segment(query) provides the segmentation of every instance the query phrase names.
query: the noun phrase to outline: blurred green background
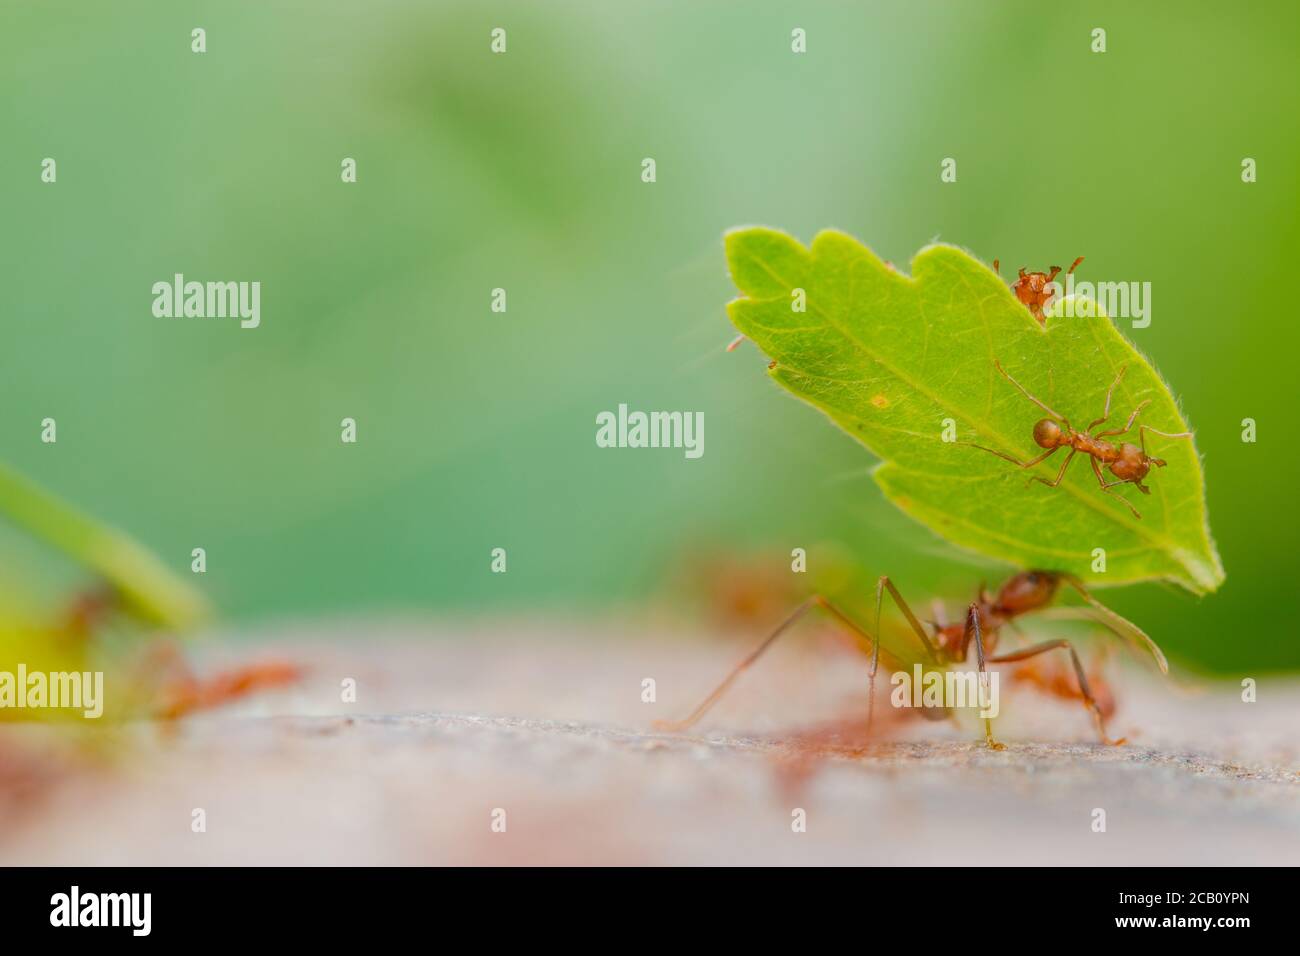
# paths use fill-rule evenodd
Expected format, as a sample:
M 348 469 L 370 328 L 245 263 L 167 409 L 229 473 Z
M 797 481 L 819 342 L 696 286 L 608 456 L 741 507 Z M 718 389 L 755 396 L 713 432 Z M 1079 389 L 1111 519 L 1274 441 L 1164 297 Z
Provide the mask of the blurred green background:
M 135 534 L 187 576 L 192 547 L 206 547 L 210 570 L 199 582 L 230 620 L 402 609 L 568 614 L 670 599 L 684 572 L 707 553 L 736 553 L 783 572 L 793 546 L 853 557 L 864 581 L 888 571 L 921 606 L 934 593 L 957 599 L 1006 573 L 959 554 L 885 503 L 869 477 L 871 455 L 764 378 L 764 359 L 749 345 L 729 355 L 722 231 L 736 224 L 767 223 L 809 240 L 820 227 L 840 226 L 900 265 L 936 236 L 1003 263 L 1004 273 L 1087 257 L 1079 278 L 1153 282 L 1153 324 L 1129 334 L 1179 394 L 1205 459 L 1211 520 L 1229 577 L 1222 591 L 1200 601 L 1157 584 L 1109 591 L 1104 599 L 1145 626 L 1180 663 L 1234 674 L 1298 667 L 1294 401 L 1297 335 L 1287 282 L 1297 265 L 1297 5 L 944 3 L 234 2 L 3 3 L 0 173 L 3 348 L 0 352 L 0 457 L 51 489 Z M 594 416 L 617 405 L 705 412 L 705 456 L 596 448 Z M 262 325 L 152 317 L 150 285 L 178 271 L 191 278 L 262 282 Z M 8 531 L 0 539 L 10 589 L 55 603 L 71 571 Z M 489 551 L 508 548 L 509 574 L 489 573 Z M 342 417 L 358 420 L 359 444 L 339 442 Z M 58 444 L 38 441 L 43 417 L 58 419 Z M 958 183 L 940 184 L 939 162 L 957 158 Z M 357 159 L 359 183 L 339 182 L 342 158 Z M 40 183 L 42 158 L 58 160 L 58 184 Z M 489 311 L 492 288 L 508 289 L 508 313 Z M 190 53 L 191 28 L 206 28 L 208 53 Z M 489 32 L 508 30 L 508 53 L 490 53 Z M 1258 444 L 1241 443 L 1242 418 L 1258 420 Z M 807 30 L 808 53 L 790 53 L 792 28 Z M 1240 182 L 1245 156 L 1258 160 L 1258 183 Z M 1107 53 L 1090 52 L 1092 28 L 1107 29 Z M 658 182 L 641 183 L 642 158 L 657 160 Z

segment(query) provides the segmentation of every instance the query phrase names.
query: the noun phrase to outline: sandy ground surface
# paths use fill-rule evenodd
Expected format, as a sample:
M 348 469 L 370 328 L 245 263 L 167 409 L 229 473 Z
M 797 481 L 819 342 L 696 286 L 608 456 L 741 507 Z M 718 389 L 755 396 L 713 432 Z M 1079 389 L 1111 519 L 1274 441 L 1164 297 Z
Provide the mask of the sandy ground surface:
M 775 649 L 698 728 L 682 736 L 656 731 L 654 719 L 681 716 L 727 671 L 747 645 L 588 625 L 565 631 L 518 623 L 494 628 L 411 624 L 287 628 L 198 653 L 205 669 L 269 655 L 306 662 L 312 671 L 301 685 L 186 721 L 169 733 L 149 723 L 97 728 L 94 753 L 45 726 L 0 724 L 0 864 L 530 864 L 557 863 L 669 864 L 1297 864 L 1300 853 L 1300 682 L 1260 679 L 1258 703 L 1242 703 L 1238 683 L 1189 685 L 1126 669 L 1115 682 L 1121 706 L 1111 729 L 1131 740 L 1121 748 L 1098 746 L 1083 708 L 1005 683 L 997 732 L 1007 751 L 984 749 L 977 725 L 905 721 L 877 743 L 807 742 L 807 729 L 864 713 L 865 671 L 861 659 L 815 633 Z M 357 680 L 357 703 L 341 702 L 340 681 Z M 642 702 L 643 679 L 656 680 L 656 702 Z M 206 832 L 192 832 L 194 809 L 206 814 Z M 1097 809 L 1105 810 L 1106 832 L 1093 832 Z M 798 809 L 807 817 L 804 833 L 791 828 Z

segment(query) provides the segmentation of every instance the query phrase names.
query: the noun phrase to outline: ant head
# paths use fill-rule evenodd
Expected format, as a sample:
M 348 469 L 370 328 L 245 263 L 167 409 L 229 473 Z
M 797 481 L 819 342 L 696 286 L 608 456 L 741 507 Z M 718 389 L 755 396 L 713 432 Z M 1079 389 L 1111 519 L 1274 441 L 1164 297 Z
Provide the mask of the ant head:
M 1020 284 L 1021 288 L 1036 293 L 1041 292 L 1050 280 L 1046 273 L 1040 272 L 1032 272 L 1021 277 Z
M 1009 615 L 1021 614 L 1044 607 L 1052 601 L 1059 584 L 1059 575 L 1046 571 L 1027 571 L 1018 574 L 1007 581 L 1000 590 L 997 599 L 997 606 L 1000 611 Z
M 1062 430 L 1058 423 L 1050 419 L 1042 419 L 1035 424 L 1033 435 L 1034 441 L 1042 448 L 1053 448 L 1060 444 L 1062 434 Z

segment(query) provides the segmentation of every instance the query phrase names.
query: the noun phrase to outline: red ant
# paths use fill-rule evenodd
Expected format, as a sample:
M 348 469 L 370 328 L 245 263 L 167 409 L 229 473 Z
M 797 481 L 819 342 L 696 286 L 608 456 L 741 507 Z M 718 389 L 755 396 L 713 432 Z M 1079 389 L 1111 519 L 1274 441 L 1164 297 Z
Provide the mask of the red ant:
M 266 660 L 218 672 L 210 677 L 202 678 L 193 673 L 175 642 L 157 640 L 146 647 L 140 658 L 129 669 L 129 699 L 143 714 L 163 720 L 173 720 L 197 711 L 212 709 L 268 689 L 276 689 L 298 683 L 304 675 L 302 667 L 283 660 Z M 96 629 L 125 607 L 121 595 L 113 588 L 103 587 L 86 592 L 74 600 L 56 632 L 61 640 L 87 645 L 94 639 Z
M 1118 636 L 1136 639 L 1146 644 L 1164 674 L 1168 665 L 1162 652 L 1145 632 L 1095 599 L 1075 576 L 1060 572 L 1037 570 L 1014 574 L 993 597 L 982 586 L 976 600 L 969 605 L 964 624 L 934 624 L 931 638 L 888 576 L 880 577 L 876 590 L 875 635 L 880 633 L 880 617 L 884 592 L 888 592 L 921 644 L 929 663 L 937 668 L 966 661 L 973 642 L 981 686 L 985 682 L 987 664 L 1016 663 L 1059 648 L 1069 653 L 1082 699 L 1091 712 L 1101 741 L 1109 745 L 1121 745 L 1125 739 L 1113 740 L 1106 733 L 1103 711 L 1094 695 L 1077 652 L 1067 639 L 1051 640 L 992 657 L 1002 626 L 1014 626 L 1014 620 L 1022 615 L 1043 610 L 1053 601 L 1062 581 L 1071 586 L 1101 617 L 1100 622 Z M 828 612 L 868 646 L 871 659 L 869 671 L 868 727 L 874 710 L 875 680 L 882 652 L 879 641 L 821 595 L 810 596 L 763 641 L 681 722 L 657 722 L 662 730 L 685 730 L 697 722 L 723 695 L 742 672 L 755 663 L 770 646 L 809 611 L 818 606 Z M 991 720 L 984 718 L 985 741 L 992 750 L 1006 749 L 993 738 Z M 921 715 L 941 720 L 951 714 L 947 708 L 924 708 Z M 887 665 L 898 671 L 900 659 L 886 651 Z
M 1123 427 L 1092 434 L 1092 429 L 1108 420 L 1113 392 L 1125 375 L 1126 366 L 1121 367 L 1107 393 L 1103 415 L 1089 424 L 1086 431 L 1075 431 L 1066 419 L 1030 393 L 1005 371 L 998 360 L 994 361 L 997 371 L 1029 399 L 1049 414 L 1052 418 L 1039 420 L 1033 427 L 1033 441 L 1047 451 L 1027 461 L 1022 461 L 1002 452 L 969 442 L 960 443 L 986 451 L 1023 468 L 1030 468 L 1042 462 L 1064 447 L 1072 449 L 1054 479 L 1050 481 L 1039 476 L 1032 478 L 1053 488 L 1059 486 L 1076 453 L 1082 452 L 1089 456 L 1092 469 L 1103 492 L 1123 502 L 1138 520 L 1142 516 L 1131 503 L 1110 489 L 1117 485 L 1132 483 L 1144 494 L 1150 494 L 1150 489 L 1142 483 L 1152 466 L 1166 467 L 1167 461 L 1147 455 L 1145 448 L 1145 435 L 1149 431 L 1167 438 L 1192 438 L 1192 432 L 1168 433 L 1144 424 L 1139 427 L 1140 447 L 1129 443 L 1114 444 L 1103 439 L 1130 431 L 1139 414 L 1151 401 L 1146 399 L 1136 407 Z M 1108 482 L 1101 471 L 1104 463 L 1117 480 Z
M 1018 300 L 1027 307 L 1033 316 L 1043 325 L 1046 320 L 1043 309 L 1052 297 L 1052 291 L 1047 288 L 1061 271 L 1061 267 L 1052 265 L 1049 273 L 1035 272 L 1027 274 L 1024 267 L 1020 267 L 1018 279 L 1011 287 Z M 1065 273 L 1070 276 L 1077 266 L 1085 259 L 1081 256 L 1076 259 Z M 993 263 L 994 272 L 999 272 L 999 260 L 995 259 Z

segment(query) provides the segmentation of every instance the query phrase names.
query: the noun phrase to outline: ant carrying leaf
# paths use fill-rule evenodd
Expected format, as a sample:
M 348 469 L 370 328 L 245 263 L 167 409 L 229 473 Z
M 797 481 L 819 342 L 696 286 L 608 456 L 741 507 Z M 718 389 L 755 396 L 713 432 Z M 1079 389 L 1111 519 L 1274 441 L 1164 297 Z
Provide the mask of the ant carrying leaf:
M 1085 600 L 1088 615 L 1117 635 L 1144 645 L 1167 672 L 1164 656 L 1144 631 L 1098 602 L 1083 583 L 1083 575 L 1104 573 L 1111 584 L 1167 577 L 1196 592 L 1215 589 L 1224 573 L 1208 531 L 1200 464 L 1190 443 L 1166 453 L 1177 459 L 1152 518 L 1137 525 L 1063 477 L 1079 451 L 1088 455 L 1102 493 L 1116 497 L 1115 485 L 1132 483 L 1145 494 L 1148 471 L 1168 463 L 1146 453 L 1147 433 L 1190 439 L 1190 430 L 1161 431 L 1143 423 L 1138 446 L 1105 440 L 1131 430 L 1144 409 L 1166 422 L 1182 422 L 1172 395 L 1147 361 L 1127 342 L 1096 304 L 1074 310 L 1068 321 L 1045 314 L 1059 270 L 1021 274 L 1010 295 L 995 273 L 959 249 L 938 244 L 920 251 L 909 277 L 842 232 L 823 231 L 806 247 L 776 230 L 757 227 L 732 231 L 725 239 L 730 270 L 741 295 L 727 306 L 734 326 L 769 356 L 769 376 L 818 409 L 884 460 L 873 474 L 891 501 L 957 545 L 1031 569 L 1011 577 L 994 596 L 981 589 L 960 624 L 938 624 L 928 633 L 887 576 L 877 586 L 875 627 L 869 633 L 819 594 L 805 602 L 723 681 L 678 728 L 696 722 L 782 633 L 813 608 L 820 606 L 856 635 L 870 659 L 869 721 L 874 708 L 874 680 L 883 656 L 879 625 L 883 595 L 887 592 L 906 619 L 929 668 L 963 664 L 974 651 L 981 692 L 988 687 L 990 665 L 1018 664 L 1059 650 L 1070 658 L 1077 688 L 1102 740 L 1110 744 L 1103 708 L 1072 643 L 1055 639 L 999 652 L 1000 632 L 1026 613 L 1046 614 L 1063 583 Z M 1038 496 L 1004 492 L 951 450 L 963 428 L 1005 448 L 1023 434 L 1023 410 L 1006 396 L 999 375 L 1051 416 L 1035 424 L 1032 437 L 1045 452 L 1027 462 L 981 443 L 977 447 L 1026 469 L 1068 446 L 1069 453 L 1054 481 L 1035 479 L 1063 492 L 1048 505 Z M 1103 414 L 1082 431 L 1011 377 L 997 356 L 1012 356 L 1017 367 L 1045 369 L 1053 384 L 1053 403 L 1079 406 L 1105 395 Z M 1120 384 L 1140 401 L 1123 427 L 1092 434 L 1106 420 Z M 987 743 L 997 749 L 990 722 L 997 708 L 982 709 Z
M 927 664 L 938 669 L 966 662 L 973 649 L 982 686 L 986 682 L 989 665 L 1019 663 L 1056 650 L 1065 651 L 1071 660 L 1079 694 L 1092 717 L 1101 742 L 1115 746 L 1126 741 L 1108 737 L 1103 712 L 1073 643 L 1063 639 L 1050 640 L 996 654 L 1003 627 L 1011 626 L 1022 615 L 1046 611 L 1055 599 L 1062 583 L 1073 589 L 1096 614 L 1092 619 L 1123 639 L 1145 646 L 1164 674 L 1169 669 L 1164 654 L 1144 631 L 1095 599 L 1078 578 L 1059 572 L 1036 570 L 1013 575 L 993 596 L 981 588 L 976 600 L 970 603 L 963 623 L 934 624 L 928 633 L 888 575 L 878 579 L 873 630 L 866 630 L 820 594 L 809 597 L 727 675 L 727 676 L 684 720 L 658 723 L 661 729 L 681 732 L 695 724 L 727 691 L 745 670 L 754 664 L 775 641 L 814 608 L 822 608 L 856 637 L 861 648 L 869 657 L 868 728 L 874 715 L 876 678 L 882 658 L 896 672 L 902 665 L 901 657 L 882 650 L 880 622 L 883 598 L 887 592 L 917 639 Z M 1005 749 L 993 738 L 991 718 L 984 718 L 985 740 L 990 749 Z M 922 716 L 941 719 L 950 715 L 946 707 L 936 714 L 922 709 Z

